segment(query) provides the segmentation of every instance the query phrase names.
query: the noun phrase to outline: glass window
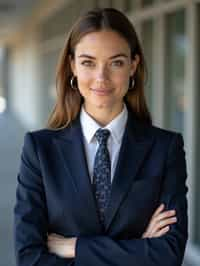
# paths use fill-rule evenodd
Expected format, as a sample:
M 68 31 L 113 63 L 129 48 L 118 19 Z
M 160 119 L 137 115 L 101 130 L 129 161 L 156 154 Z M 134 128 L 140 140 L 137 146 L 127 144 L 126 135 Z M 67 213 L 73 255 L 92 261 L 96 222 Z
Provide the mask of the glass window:
M 186 48 L 187 40 L 185 32 L 184 9 L 173 14 L 167 15 L 167 23 L 166 46 L 166 61 L 165 84 L 165 124 L 167 128 L 180 132 L 184 133 L 184 122 L 185 104 L 186 104 L 184 92 L 185 69 L 184 62 L 185 64 Z

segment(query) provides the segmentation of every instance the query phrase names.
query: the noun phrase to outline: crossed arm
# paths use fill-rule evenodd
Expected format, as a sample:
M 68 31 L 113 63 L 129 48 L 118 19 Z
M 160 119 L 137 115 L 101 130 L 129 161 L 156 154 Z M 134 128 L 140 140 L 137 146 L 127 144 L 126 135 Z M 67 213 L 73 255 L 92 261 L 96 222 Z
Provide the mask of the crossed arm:
M 186 178 L 186 167 L 182 136 L 178 134 L 174 136 L 169 149 L 166 167 L 166 173 L 161 196 L 160 202 L 165 204 L 165 210 L 176 210 L 176 214 L 177 222 L 166 222 L 167 217 L 173 217 L 163 211 L 164 206 L 155 212 L 146 231 L 141 239 L 129 239 L 115 240 L 107 236 L 84 237 L 65 239 L 61 236 L 55 235 L 46 236 L 46 226 L 47 222 L 45 204 L 42 182 L 38 177 L 40 174 L 37 169 L 38 162 L 35 152 L 31 133 L 26 134 L 24 149 L 22 155 L 22 163 L 19 176 L 18 175 L 17 203 L 15 209 L 15 237 L 17 261 L 17 266 L 22 266 L 35 265 L 40 266 L 44 265 L 53 266 L 85 266 L 92 266 L 96 265 L 101 266 L 110 265 L 120 266 L 122 265 L 131 266 L 135 265 L 140 266 L 180 266 L 183 258 L 187 237 L 187 203 L 186 198 L 187 188 L 185 184 Z M 174 223 L 167 229 L 166 224 Z M 58 253 L 64 248 L 63 254 Z M 35 215 L 36 211 L 38 215 Z
M 164 204 L 161 204 L 156 210 L 153 215 L 145 231 L 142 236 L 142 238 L 151 238 L 160 237 L 167 233 L 170 229 L 169 225 L 174 223 L 178 220 L 177 219 L 174 215 L 175 215 L 175 210 L 164 211 Z M 53 233 L 48 235 L 48 240 L 47 242 L 48 250 L 52 253 L 64 258 L 74 258 L 75 256 L 76 245 L 77 239 L 76 237 L 70 238 L 63 237 L 62 235 L 58 235 L 58 234 Z

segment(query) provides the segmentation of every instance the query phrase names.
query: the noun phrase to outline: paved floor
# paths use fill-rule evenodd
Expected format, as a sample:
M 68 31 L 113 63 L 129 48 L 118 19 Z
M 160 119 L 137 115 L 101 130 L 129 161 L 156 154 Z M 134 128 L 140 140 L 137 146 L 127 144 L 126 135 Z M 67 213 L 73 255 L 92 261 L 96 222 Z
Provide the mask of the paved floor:
M 15 266 L 14 252 L 13 243 L 13 208 L 15 200 L 16 178 L 19 166 L 20 155 L 24 137 L 25 131 L 20 124 L 14 117 L 7 113 L 5 114 L 0 114 L 0 173 L 1 182 L 0 189 L 0 248 L 0 266 Z M 185 263 L 184 266 L 194 266 Z

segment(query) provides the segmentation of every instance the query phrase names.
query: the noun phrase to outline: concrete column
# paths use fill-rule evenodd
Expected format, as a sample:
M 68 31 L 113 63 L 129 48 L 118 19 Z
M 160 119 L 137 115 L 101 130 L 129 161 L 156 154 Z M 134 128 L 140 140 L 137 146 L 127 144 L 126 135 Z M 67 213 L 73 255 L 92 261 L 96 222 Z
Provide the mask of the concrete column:
M 152 77 L 152 92 L 153 96 L 152 113 L 153 120 L 156 125 L 160 127 L 164 127 L 164 108 L 163 110 L 164 104 L 165 82 L 165 27 L 165 20 L 164 16 L 159 16 L 154 20 L 153 33 L 153 64 Z
M 186 103 L 185 102 L 186 107 L 184 128 L 185 134 L 185 147 L 187 156 L 188 176 L 188 182 L 189 192 L 188 196 L 189 204 L 189 235 L 191 240 L 194 239 L 195 217 L 194 204 L 195 206 L 195 178 L 197 175 L 195 168 L 195 164 L 197 141 L 197 127 L 196 129 L 197 113 L 196 98 L 198 88 L 197 87 L 197 80 L 198 76 L 197 69 L 197 50 L 198 52 L 197 42 L 198 30 L 197 9 L 194 3 L 188 5 L 186 12 L 186 34 L 188 37 L 188 47 L 186 56 L 185 61 L 185 76 L 185 88 L 184 88 Z
M 10 60 L 10 87 L 11 89 L 9 93 L 10 103 L 12 111 L 16 113 L 16 114 L 24 125 L 26 127 L 30 128 L 34 128 L 40 126 L 41 122 L 41 95 L 39 79 L 40 73 L 40 67 L 38 54 L 37 43 L 37 35 L 32 31 L 29 39 L 21 39 L 15 46 L 11 51 Z

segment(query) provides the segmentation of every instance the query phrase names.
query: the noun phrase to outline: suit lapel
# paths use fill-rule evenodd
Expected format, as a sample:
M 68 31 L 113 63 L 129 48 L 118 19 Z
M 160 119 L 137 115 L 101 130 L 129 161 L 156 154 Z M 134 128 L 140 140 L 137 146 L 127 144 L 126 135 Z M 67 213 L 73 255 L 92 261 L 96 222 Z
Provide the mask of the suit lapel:
M 118 164 L 117 164 L 113 181 L 110 200 L 109 205 L 106 211 L 106 229 L 107 231 L 119 207 L 130 188 L 135 179 L 140 168 L 152 146 L 153 140 L 152 135 L 148 134 L 150 130 L 150 127 L 144 127 L 140 122 L 136 120 L 134 116 L 129 112 L 127 124 L 123 138 L 121 147 L 119 155 Z
M 77 197 L 80 198 L 80 204 L 81 208 L 80 209 L 83 213 L 84 209 L 89 215 L 88 217 L 91 224 L 91 230 L 94 228 L 95 233 L 97 231 L 101 232 L 102 228 L 99 220 L 94 197 L 92 189 L 91 180 L 89 175 L 85 153 L 84 148 L 83 137 L 79 118 L 77 118 L 72 125 L 65 128 L 59 136 L 59 137 L 55 138 L 54 141 L 56 145 L 66 172 L 64 174 L 65 177 L 67 171 L 67 175 L 71 178 L 74 188 L 77 193 Z
M 127 194 L 131 186 L 135 179 L 140 168 L 152 146 L 153 142 L 152 134 L 149 133 L 151 127 L 145 127 L 129 112 L 127 124 L 123 138 L 118 160 L 112 185 L 111 196 L 109 205 L 106 211 L 106 217 L 105 219 L 107 232 L 123 200 Z M 54 139 L 54 142 L 57 148 L 63 165 L 66 171 L 62 174 L 64 179 L 68 175 L 71 179 L 74 189 L 77 193 L 77 197 L 80 198 L 80 212 L 84 208 L 90 214 L 89 219 L 92 231 L 102 233 L 102 229 L 98 215 L 90 177 L 88 171 L 86 158 L 84 150 L 83 137 L 79 117 L 69 126 L 58 133 Z

